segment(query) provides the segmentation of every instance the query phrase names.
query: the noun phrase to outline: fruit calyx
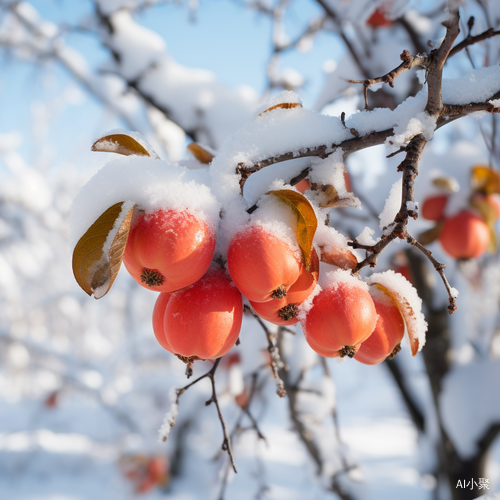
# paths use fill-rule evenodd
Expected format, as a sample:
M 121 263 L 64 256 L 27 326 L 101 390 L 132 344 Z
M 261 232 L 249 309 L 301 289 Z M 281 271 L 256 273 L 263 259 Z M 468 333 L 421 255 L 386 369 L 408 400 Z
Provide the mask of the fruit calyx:
M 357 351 L 357 349 L 355 345 L 349 346 L 346 345 L 339 350 L 339 355 L 342 359 L 343 358 L 347 356 L 350 358 L 354 357 Z
M 279 317 L 285 321 L 289 321 L 295 318 L 298 313 L 298 308 L 296 304 L 292 303 L 285 306 L 280 309 L 278 313 Z
M 159 271 L 145 268 L 143 268 L 140 278 L 141 282 L 151 287 L 161 286 L 164 283 L 165 279 L 163 275 Z
M 272 299 L 281 299 L 285 297 L 286 297 L 287 293 L 286 287 L 284 285 L 280 285 L 280 286 L 271 292 L 271 295 Z

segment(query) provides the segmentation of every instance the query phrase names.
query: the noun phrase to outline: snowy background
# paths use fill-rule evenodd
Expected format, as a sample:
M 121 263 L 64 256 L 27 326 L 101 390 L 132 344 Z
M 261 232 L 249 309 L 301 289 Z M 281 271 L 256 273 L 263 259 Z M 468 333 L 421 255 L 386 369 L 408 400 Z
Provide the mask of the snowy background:
M 229 469 L 227 455 L 220 451 L 223 436 L 214 406 L 204 407 L 212 392 L 206 379 L 181 396 L 176 425 L 166 443 L 158 442 L 158 431 L 173 401 L 173 389 L 185 386 L 184 364 L 157 345 L 150 321 L 156 295 L 136 285 L 123 268 L 110 293 L 96 302 L 77 286 L 71 270 L 70 209 L 79 190 L 113 155 L 89 152 L 94 141 L 116 127 L 140 132 L 165 162 L 196 163 L 185 147 L 192 139 L 220 152 L 212 175 L 229 175 L 234 159 L 255 161 L 281 152 L 350 137 L 350 126 L 362 134 L 394 126 L 395 145 L 416 132 L 433 133 L 433 125 L 420 120 L 427 96 L 415 69 L 369 95 L 372 106 L 395 108 L 364 113 L 363 87 L 349 84 L 346 79 L 382 75 L 398 65 L 404 48 L 415 54 L 439 45 L 447 15 L 445 3 L 420 0 L 346 0 L 273 2 L 124 0 L 41 0 L 26 2 L 0 1 L 0 497 L 11 500 L 218 499 L 270 499 L 455 500 L 439 457 L 440 444 L 449 439 L 462 463 L 476 456 L 486 434 L 495 436 L 500 422 L 500 342 L 499 329 L 500 269 L 498 252 L 470 262 L 456 263 L 435 242 L 430 247 L 438 260 L 446 263 L 449 282 L 460 291 L 458 310 L 442 328 L 450 338 L 439 398 L 434 400 L 422 351 L 413 359 L 406 345 L 391 365 L 366 366 L 351 360 L 321 362 L 305 341 L 301 331 L 283 336 L 282 353 L 289 366 L 289 383 L 298 389 L 293 400 L 279 398 L 266 355 L 267 337 L 253 318 L 245 315 L 240 344 L 224 357 L 216 374 L 219 399 L 233 443 L 238 474 Z M 468 196 L 470 168 L 477 163 L 499 167 L 498 120 L 492 115 L 462 118 L 438 130 L 425 149 L 415 190 L 418 202 L 432 193 L 434 177 L 453 177 L 461 188 L 447 210 L 458 211 Z M 397 191 L 399 157 L 385 158 L 398 147 L 380 145 L 351 154 L 346 166 L 364 209 L 334 209 L 330 223 L 351 239 L 369 227 L 380 237 L 390 206 L 379 219 L 394 184 Z M 454 57 L 445 67 L 444 100 L 456 104 L 480 101 L 499 90 L 500 36 L 474 45 Z M 461 39 L 468 33 L 467 20 L 475 15 L 474 35 L 500 25 L 499 3 L 470 0 L 461 9 Z M 287 181 L 310 163 L 295 160 L 260 172 L 247 187 L 246 198 L 258 197 L 277 176 Z M 304 108 L 255 120 L 282 90 L 294 91 Z M 447 296 L 436 272 L 425 274 L 430 291 L 424 311 L 428 318 L 447 305 Z M 500 444 L 492 438 L 484 472 L 490 491 L 500 490 Z M 399 267 L 408 246 L 396 242 L 381 256 L 376 272 Z M 143 480 L 149 463 L 158 456 L 169 464 L 162 477 L 146 486 Z M 255 387 L 249 410 L 265 440 L 259 438 L 250 416 L 244 414 L 235 396 Z M 375 28 L 366 23 L 380 5 L 395 22 L 387 28 Z M 108 203 L 87 193 L 88 212 L 79 207 L 91 221 Z M 297 414 L 318 454 L 311 453 L 299 436 L 292 414 Z M 424 424 L 419 425 L 396 381 L 400 381 Z M 413 235 L 433 224 L 422 219 L 409 223 Z M 219 184 L 216 195 L 230 203 L 229 182 Z M 209 371 L 211 362 L 196 362 L 195 377 Z M 465 498 L 474 498 L 482 492 L 477 487 Z M 338 116 L 345 111 L 347 129 Z M 479 475 L 463 479 L 479 482 Z

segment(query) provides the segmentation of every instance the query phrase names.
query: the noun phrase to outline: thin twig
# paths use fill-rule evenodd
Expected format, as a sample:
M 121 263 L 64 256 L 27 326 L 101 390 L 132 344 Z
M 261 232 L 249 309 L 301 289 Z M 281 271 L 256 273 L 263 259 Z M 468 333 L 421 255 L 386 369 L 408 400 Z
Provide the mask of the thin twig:
M 271 333 L 263 321 L 252 309 L 245 306 L 256 319 L 264 331 L 268 341 L 268 350 L 270 357 L 270 363 L 274 379 L 275 379 L 277 387 L 277 393 L 280 397 L 284 397 L 286 393 L 283 381 L 280 377 L 279 372 L 280 369 L 288 370 L 286 366 L 281 359 L 279 350 L 276 344 L 276 334 Z
M 451 315 L 457 308 L 456 303 L 456 296 L 452 292 L 451 287 L 444 273 L 444 269 L 447 268 L 445 264 L 438 261 L 433 257 L 432 252 L 427 249 L 414 238 L 409 234 L 405 237 L 408 243 L 414 246 L 424 254 L 430 261 L 440 276 L 443 282 L 448 293 L 449 299 L 449 303 L 448 310 Z
M 500 35 L 500 31 L 496 31 L 492 28 L 490 28 L 479 35 L 473 36 L 469 35 L 461 42 L 452 48 L 448 56 L 448 59 L 452 57 L 462 50 L 474 44 L 495 36 Z
M 412 56 L 408 50 L 404 50 L 400 56 L 401 60 L 403 61 L 400 65 L 384 75 L 380 77 L 361 80 L 348 80 L 349 83 L 354 83 L 363 84 L 364 88 L 365 109 L 369 109 L 368 102 L 367 92 L 370 87 L 378 83 L 387 83 L 392 89 L 394 86 L 394 80 L 399 76 L 416 66 L 426 66 L 427 60 L 427 55 L 422 55 Z
M 176 390 L 176 401 L 175 403 L 178 407 L 180 398 L 185 391 L 205 378 L 209 378 L 212 386 L 212 397 L 205 403 L 207 407 L 213 402 L 216 406 L 224 437 L 223 443 L 221 448 L 228 453 L 234 473 L 237 473 L 237 469 L 235 463 L 231 445 L 231 441 L 227 431 L 226 425 L 220 408 L 216 393 L 215 384 L 215 373 L 222 358 L 217 358 L 212 368 L 207 372 L 182 388 Z

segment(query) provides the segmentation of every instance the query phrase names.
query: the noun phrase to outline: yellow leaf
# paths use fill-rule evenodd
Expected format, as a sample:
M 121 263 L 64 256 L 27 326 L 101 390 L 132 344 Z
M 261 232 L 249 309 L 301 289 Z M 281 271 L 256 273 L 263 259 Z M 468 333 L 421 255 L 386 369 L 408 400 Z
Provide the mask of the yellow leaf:
M 73 252 L 73 260 L 72 265 L 75 278 L 82 289 L 89 295 L 93 295 L 97 299 L 105 295 L 111 287 L 118 273 L 122 260 L 125 247 L 127 240 L 134 207 L 130 202 L 120 202 L 107 209 L 91 226 L 78 242 Z M 110 245 L 107 237 L 112 238 Z M 107 239 L 109 244 L 105 246 Z
M 498 243 L 497 239 L 496 228 L 497 212 L 494 206 L 489 202 L 484 199 L 479 198 L 476 196 L 470 200 L 470 205 L 478 210 L 489 229 L 490 234 L 490 238 L 488 246 L 487 251 L 491 253 L 495 253 L 498 247 Z
M 193 142 L 188 145 L 187 148 L 200 163 L 205 164 L 209 164 L 214 159 L 214 155 L 202 147 L 198 144 Z
M 275 105 L 267 109 L 257 116 L 261 116 L 265 113 L 278 109 L 289 109 L 297 107 L 302 107 L 302 103 L 282 103 Z
M 438 239 L 441 233 L 443 226 L 443 222 L 438 222 L 434 227 L 419 234 L 417 240 L 423 245 L 427 245 L 432 243 Z
M 500 176 L 499 172 L 486 166 L 480 165 L 475 165 L 471 171 L 471 185 L 473 190 L 482 192 L 486 194 L 500 193 Z
M 121 134 L 113 134 L 101 138 L 92 145 L 91 150 L 101 152 L 110 152 L 130 156 L 128 155 L 151 156 L 149 152 L 135 139 L 129 135 Z
M 289 190 L 275 190 L 268 193 L 277 197 L 293 209 L 296 214 L 298 219 L 296 232 L 299 245 L 302 251 L 305 265 L 310 266 L 313 240 L 317 227 L 317 219 L 313 208 L 309 201 L 301 194 L 295 191 Z
M 376 281 L 385 273 L 378 273 L 371 276 L 370 280 L 372 284 L 392 298 L 399 310 L 405 323 L 410 345 L 412 356 L 415 356 L 419 350 L 420 344 L 420 337 L 418 329 L 424 327 L 424 334 L 426 329 L 426 323 L 420 310 L 416 311 L 410 302 L 398 288 L 398 284 L 393 284 L 393 281 L 381 280 L 384 281 L 384 286 Z M 405 280 L 407 286 L 411 286 L 402 275 L 400 279 Z M 416 291 L 412 286 L 412 288 L 416 297 Z

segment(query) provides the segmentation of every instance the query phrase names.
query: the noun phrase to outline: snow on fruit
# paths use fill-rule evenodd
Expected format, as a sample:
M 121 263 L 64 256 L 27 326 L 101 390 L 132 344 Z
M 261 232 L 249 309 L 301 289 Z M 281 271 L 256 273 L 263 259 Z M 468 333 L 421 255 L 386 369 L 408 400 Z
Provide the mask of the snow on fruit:
M 361 343 L 369 337 L 375 328 L 377 318 L 377 314 L 374 303 L 368 289 L 368 285 L 359 279 L 352 277 L 348 271 L 339 270 L 328 274 L 329 283 L 314 298 L 311 307 L 302 323 L 306 340 L 314 351 L 325 357 L 353 357 L 359 349 Z
M 142 286 L 154 291 L 165 292 L 171 292 L 190 285 L 202 277 L 211 263 L 215 248 L 215 235 L 206 223 L 187 211 L 165 210 L 159 210 L 152 213 L 142 213 L 132 223 L 123 259 L 125 266 L 134 279 Z

